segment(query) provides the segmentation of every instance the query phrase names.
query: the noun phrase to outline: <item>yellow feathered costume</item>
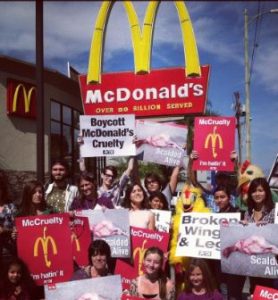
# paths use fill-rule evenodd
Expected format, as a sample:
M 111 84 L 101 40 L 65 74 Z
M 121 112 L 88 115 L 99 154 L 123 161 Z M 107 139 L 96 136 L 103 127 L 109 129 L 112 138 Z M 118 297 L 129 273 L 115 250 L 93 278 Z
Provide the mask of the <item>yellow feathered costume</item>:
M 175 209 L 175 213 L 172 219 L 172 235 L 170 245 L 169 264 L 175 267 L 176 277 L 176 286 L 177 290 L 181 290 L 183 287 L 184 278 L 183 280 L 183 274 L 186 269 L 189 258 L 184 256 L 180 257 L 175 255 L 179 236 L 179 228 L 181 217 L 183 213 L 192 212 L 210 212 L 209 208 L 205 206 L 205 202 L 202 198 L 202 189 L 195 187 L 189 183 L 185 183 L 185 184 L 177 201 Z

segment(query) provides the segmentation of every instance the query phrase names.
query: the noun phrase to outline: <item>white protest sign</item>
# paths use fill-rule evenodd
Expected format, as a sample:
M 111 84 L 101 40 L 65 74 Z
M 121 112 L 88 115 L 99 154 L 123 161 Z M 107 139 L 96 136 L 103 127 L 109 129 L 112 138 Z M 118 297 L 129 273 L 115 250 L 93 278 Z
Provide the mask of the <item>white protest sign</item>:
M 154 214 L 155 218 L 155 226 L 156 230 L 161 232 L 165 232 L 169 233 L 171 224 L 171 211 L 163 210 L 153 209 L 151 210 Z
M 135 131 L 135 115 L 118 115 L 112 116 L 108 115 L 94 116 L 82 115 L 80 118 L 80 131 L 82 136 L 83 142 L 80 148 L 81 157 L 89 157 L 112 156 L 134 156 L 136 152 L 134 141 Z
M 205 258 L 216 259 L 220 259 L 220 225 L 222 222 L 226 223 L 228 222 L 233 224 L 240 222 L 240 213 L 186 213 L 182 214 L 180 226 L 179 231 L 180 234 L 179 238 L 176 252 L 176 256 L 200 257 Z

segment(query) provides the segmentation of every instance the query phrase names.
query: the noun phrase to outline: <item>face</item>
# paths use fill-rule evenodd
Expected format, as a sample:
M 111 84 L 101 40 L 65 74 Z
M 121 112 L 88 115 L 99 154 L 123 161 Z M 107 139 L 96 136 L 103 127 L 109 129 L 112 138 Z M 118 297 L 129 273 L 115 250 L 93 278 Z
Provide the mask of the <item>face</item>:
M 263 203 L 265 200 L 266 195 L 265 191 L 261 185 L 259 185 L 259 187 L 258 185 L 256 189 L 251 195 L 253 200 L 255 204 L 263 204 Z
M 8 277 L 9 281 L 13 284 L 17 284 L 20 280 L 22 275 L 21 268 L 19 265 L 11 265 L 8 271 Z
M 65 179 L 66 175 L 66 171 L 65 167 L 59 164 L 55 164 L 54 166 L 53 164 L 52 171 L 52 176 L 55 182 L 56 181 L 63 181 Z
M 81 179 L 79 187 L 80 187 L 80 189 L 81 193 L 85 196 L 89 196 L 93 194 L 95 188 L 94 184 L 90 181 L 83 179 Z
M 200 288 L 202 286 L 203 282 L 203 275 L 201 269 L 199 267 L 195 267 L 192 271 L 189 277 L 190 283 L 191 283 L 193 287 L 198 288 Z
M 39 187 L 36 187 L 32 196 L 32 203 L 35 204 L 39 204 L 41 203 L 43 198 L 43 194 L 42 187 L 38 186 Z
M 135 185 L 132 190 L 130 195 L 130 199 L 131 203 L 135 205 L 136 206 L 140 205 L 143 201 L 144 199 L 144 195 L 143 191 L 140 186 L 136 185 Z
M 149 193 L 150 192 L 154 192 L 159 191 L 160 187 L 159 182 L 153 179 L 150 178 L 146 180 L 146 187 Z
M 91 256 L 91 260 L 92 264 L 97 271 L 102 271 L 106 269 L 107 259 L 106 255 L 101 255 L 97 254 L 99 255 Z
M 151 275 L 157 274 L 161 268 L 162 264 L 162 260 L 160 256 L 156 253 L 149 253 L 144 260 L 143 263 L 145 271 L 146 274 Z
M 163 203 L 158 197 L 154 197 L 150 202 L 150 205 L 152 209 L 160 209 L 160 211 L 163 207 Z
M 110 188 L 112 186 L 114 179 L 114 175 L 112 171 L 110 170 L 105 170 L 103 174 L 102 175 L 103 184 L 107 187 Z
M 220 210 L 224 210 L 228 207 L 229 203 L 229 198 L 225 191 L 217 191 L 216 193 L 215 191 L 214 198 L 215 202 L 217 206 L 218 206 Z

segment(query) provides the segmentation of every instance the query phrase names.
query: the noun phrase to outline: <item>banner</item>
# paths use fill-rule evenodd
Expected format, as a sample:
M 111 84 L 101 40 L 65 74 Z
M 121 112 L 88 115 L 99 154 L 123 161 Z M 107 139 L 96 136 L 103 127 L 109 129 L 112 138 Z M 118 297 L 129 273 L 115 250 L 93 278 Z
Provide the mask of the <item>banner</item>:
M 44 287 L 45 295 L 45 300 L 109 300 L 117 300 L 121 299 L 122 290 L 121 287 L 121 280 L 120 276 L 117 275 L 113 276 L 109 276 L 93 278 L 60 283 L 57 284 L 47 285 Z
M 276 289 L 271 288 L 267 287 L 260 286 L 256 286 L 254 292 L 252 300 L 267 300 L 271 299 L 276 300 L 278 299 L 278 290 Z
M 137 296 L 122 295 L 122 296 L 121 300 L 142 300 L 146 298 L 135 297 Z
M 80 115 L 80 130 L 83 138 L 83 142 L 80 146 L 80 153 L 81 157 L 117 156 L 134 156 L 136 151 L 134 142 L 135 130 L 135 119 L 134 115 L 129 115 L 101 116 L 84 116 Z
M 122 276 L 122 282 L 123 290 L 127 289 L 128 291 L 132 279 L 134 279 L 143 273 L 142 267 L 144 254 L 147 249 L 153 246 L 159 247 L 165 254 L 168 250 L 169 234 L 164 232 L 159 232 L 151 230 L 133 227 L 131 227 L 132 247 L 132 254 L 131 259 L 133 263 L 131 264 L 128 260 L 117 259 L 114 273 Z
M 179 229 L 179 236 L 176 253 L 176 256 L 196 257 L 214 259 L 220 259 L 220 225 L 222 222 L 227 223 L 238 223 L 240 220 L 240 213 L 195 213 L 191 212 L 182 214 L 181 221 Z
M 130 236 L 129 217 L 129 213 L 127 209 L 106 209 L 105 211 L 101 210 L 87 210 L 77 211 L 78 215 L 87 217 L 89 221 L 90 230 L 94 240 L 97 239 L 102 239 L 106 241 L 109 245 L 111 249 L 111 253 L 112 257 L 118 257 L 125 258 L 130 257 Z
M 103 1 L 96 20 L 91 43 L 88 68 L 88 75 L 79 75 L 79 81 L 84 110 L 86 114 L 92 115 L 97 114 L 133 114 L 141 116 L 182 115 L 196 113 L 204 113 L 205 109 L 209 71 L 209 66 L 200 66 L 198 51 L 193 28 L 189 14 L 183 1 L 173 1 L 176 7 L 182 35 L 186 68 L 176 68 L 156 70 L 150 70 L 150 65 L 153 30 L 157 12 L 160 1 L 150 1 L 146 10 L 143 26 L 140 26 L 137 14 L 131 1 L 123 1 L 122 3 L 125 9 L 130 28 L 133 48 L 135 72 L 112 73 L 101 75 L 104 37 L 105 29 L 114 1 Z
M 27 265 L 33 278 L 38 285 L 61 282 L 69 280 L 71 278 L 73 271 L 73 259 L 71 239 L 71 235 L 69 225 L 69 214 L 50 214 L 52 215 L 47 215 L 24 217 L 16 218 L 16 227 L 18 232 L 17 243 L 18 255 Z
M 70 221 L 71 236 L 72 250 L 73 254 L 73 258 L 79 266 L 84 266 L 88 265 L 89 261 L 88 260 L 88 249 L 91 242 L 91 236 L 88 219 L 89 218 L 85 217 L 74 216 L 73 220 Z
M 137 149 L 136 153 L 138 158 L 148 162 L 153 162 L 159 164 L 170 166 L 176 166 L 180 165 L 184 157 L 185 153 L 185 145 L 186 147 L 188 129 L 187 126 L 179 125 L 172 123 L 162 123 L 154 122 L 143 120 L 136 120 L 136 145 Z
M 9 78 L 7 80 L 7 113 L 9 116 L 13 116 L 36 119 L 36 86 L 33 84 Z
M 258 277 L 277 278 L 278 272 L 278 265 L 277 261 L 278 249 L 278 237 L 277 232 L 278 228 L 278 224 L 268 224 L 261 226 L 256 225 L 254 222 L 245 226 L 239 225 L 221 226 L 221 268 L 224 273 L 234 274 Z
M 169 233 L 171 225 L 171 219 L 172 215 L 171 211 L 161 210 L 156 209 L 152 209 L 150 210 L 154 213 L 155 219 L 155 227 L 157 231 L 161 232 L 165 232 Z
M 230 156 L 235 147 L 235 117 L 196 117 L 194 125 L 194 149 L 199 153 L 199 158 L 193 161 L 193 170 L 225 171 L 234 171 L 234 163 L 231 161 Z

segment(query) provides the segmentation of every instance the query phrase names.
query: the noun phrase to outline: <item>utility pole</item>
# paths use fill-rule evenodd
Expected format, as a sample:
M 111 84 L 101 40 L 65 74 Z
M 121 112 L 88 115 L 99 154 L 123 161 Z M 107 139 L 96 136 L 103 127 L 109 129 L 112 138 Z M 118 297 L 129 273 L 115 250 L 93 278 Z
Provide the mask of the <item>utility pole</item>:
M 236 125 L 238 136 L 238 156 L 239 164 L 241 164 L 242 160 L 242 145 L 241 130 L 241 126 L 240 117 L 245 116 L 245 112 L 240 102 L 240 96 L 239 92 L 234 92 L 235 100 L 235 102 L 234 106 L 236 121 L 237 119 Z

